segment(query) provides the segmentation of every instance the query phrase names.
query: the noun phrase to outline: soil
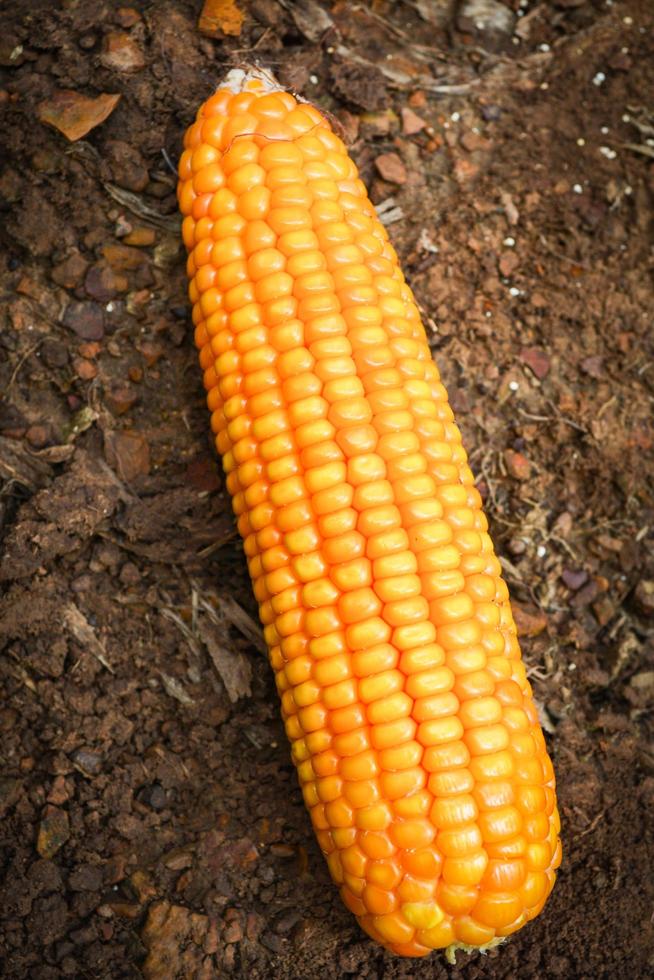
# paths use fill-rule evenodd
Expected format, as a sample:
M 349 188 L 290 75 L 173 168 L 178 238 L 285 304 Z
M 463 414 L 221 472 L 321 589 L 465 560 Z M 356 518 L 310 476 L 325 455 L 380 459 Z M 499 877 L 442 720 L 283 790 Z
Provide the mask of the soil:
M 654 11 L 644 0 L 527 2 L 343 2 L 237 0 L 213 39 L 198 32 L 199 1 L 167 0 L 124 7 L 99 0 L 5 5 L 0 17 L 1 200 L 0 463 L 2 535 L 0 621 L 1 971 L 9 978 L 385 978 L 642 978 L 654 972 L 654 725 L 654 345 L 651 331 L 653 162 Z M 244 559 L 212 444 L 192 339 L 172 170 L 186 125 L 228 67 L 245 60 L 272 67 L 285 83 L 332 114 L 381 210 L 419 303 L 471 457 L 516 606 L 525 657 L 557 772 L 565 856 L 553 897 L 538 919 L 490 954 L 400 962 L 368 941 L 338 898 L 311 832 L 285 741 L 273 679 L 264 658 Z M 62 89 L 88 97 L 120 94 L 99 107 L 109 117 L 72 142 L 44 121 L 44 109 Z

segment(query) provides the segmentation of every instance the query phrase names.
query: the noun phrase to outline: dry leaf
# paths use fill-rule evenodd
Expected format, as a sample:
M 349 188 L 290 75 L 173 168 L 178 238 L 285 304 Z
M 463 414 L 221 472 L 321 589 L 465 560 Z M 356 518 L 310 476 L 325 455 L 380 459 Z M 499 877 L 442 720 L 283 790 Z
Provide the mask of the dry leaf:
M 198 632 L 224 685 L 230 701 L 234 703 L 241 697 L 251 695 L 251 685 L 252 671 L 250 663 L 244 654 L 234 649 L 228 650 L 220 641 L 220 628 L 206 616 L 200 616 L 198 623 Z
M 201 33 L 210 37 L 217 37 L 219 33 L 234 36 L 240 36 L 244 17 L 234 0 L 205 0 L 198 23 L 198 27 Z
M 298 29 L 310 42 L 318 42 L 325 33 L 335 25 L 329 13 L 321 7 L 317 0 L 282 0 L 282 4 L 290 13 Z
M 103 94 L 94 99 L 88 98 L 70 90 L 58 91 L 52 98 L 41 103 L 37 108 L 38 117 L 42 122 L 52 126 L 72 141 L 78 140 L 107 119 L 121 98 L 120 94 Z

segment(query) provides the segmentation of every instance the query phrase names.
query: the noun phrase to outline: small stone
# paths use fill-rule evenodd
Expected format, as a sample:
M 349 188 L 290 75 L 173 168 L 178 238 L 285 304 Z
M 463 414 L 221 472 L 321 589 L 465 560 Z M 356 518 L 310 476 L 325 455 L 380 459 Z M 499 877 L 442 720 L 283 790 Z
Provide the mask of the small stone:
M 139 801 L 157 811 L 165 809 L 167 802 L 166 793 L 162 786 L 158 783 L 154 783 L 141 789 L 138 794 Z
M 615 606 L 608 596 L 600 596 L 596 601 L 592 603 L 592 609 L 596 619 L 601 627 L 606 626 L 614 616 L 615 610 Z
M 550 370 L 550 360 L 548 354 L 540 348 L 536 347 L 524 348 L 520 353 L 520 359 L 532 372 L 538 380 L 543 380 L 548 374 Z
M 41 358 L 47 366 L 53 368 L 64 367 L 67 363 L 69 358 L 68 351 L 65 345 L 58 341 L 53 339 L 48 339 L 42 345 L 40 349 Z
M 501 254 L 498 265 L 501 274 L 506 277 L 510 277 L 518 267 L 520 263 L 519 256 L 513 251 L 506 251 Z
M 561 578 L 565 585 L 572 591 L 577 591 L 585 585 L 588 580 L 588 573 L 582 569 L 578 570 L 568 569 L 564 569 L 561 575 Z
M 139 432 L 124 430 L 110 432 L 105 435 L 105 454 L 109 465 L 113 467 L 120 478 L 129 482 L 139 476 L 148 475 L 150 471 L 150 455 L 148 443 Z
M 100 60 L 105 67 L 115 71 L 129 73 L 142 70 L 145 66 L 145 58 L 140 48 L 128 33 L 115 31 L 106 35 Z
M 480 149 L 488 149 L 488 141 L 479 133 L 472 130 L 467 130 L 462 133 L 459 139 L 460 145 L 468 152 L 473 152 Z
M 634 601 L 639 612 L 645 616 L 650 617 L 654 617 L 654 581 L 646 580 L 640 580 L 636 588 L 634 594 Z
M 145 227 L 138 227 L 134 229 L 122 239 L 125 244 L 131 246 L 143 247 L 152 245 L 156 239 L 156 235 L 153 229 Z
M 404 165 L 397 153 L 391 153 L 382 154 L 375 159 L 375 165 L 381 177 L 389 182 L 401 185 L 407 182 L 407 173 Z
M 89 775 L 97 775 L 102 770 L 102 755 L 84 748 L 78 748 L 70 756 L 71 760 L 76 768 Z
M 518 637 L 536 637 L 547 628 L 547 619 L 545 615 L 542 611 L 522 605 L 514 600 L 512 603 L 512 610 Z
M 78 354 L 82 357 L 92 359 L 96 358 L 102 349 L 101 344 L 94 341 L 88 341 L 90 342 L 85 342 L 79 345 L 78 350 Z
M 132 366 L 128 372 L 128 376 L 131 381 L 135 383 L 140 383 L 143 379 L 143 368 L 136 366 Z
M 52 859 L 64 844 L 68 841 L 70 834 L 68 813 L 52 805 L 48 805 L 45 809 L 39 827 L 36 848 L 40 856 L 47 859 Z
M 226 943 L 239 943 L 244 937 L 244 932 L 243 927 L 238 919 L 234 919 L 226 925 L 223 931 L 223 938 Z
M 493 104 L 482 106 L 481 111 L 482 118 L 486 121 L 497 121 L 501 117 L 502 111 L 499 106 Z
M 104 257 L 113 270 L 118 272 L 131 271 L 138 269 L 147 259 L 145 253 L 136 248 L 121 244 L 109 244 L 102 247 L 102 252 Z
M 464 157 L 460 157 L 455 161 L 454 168 L 454 177 L 459 184 L 464 184 L 473 180 L 479 173 L 480 167 L 470 159 Z
M 151 341 L 145 340 L 137 344 L 137 347 L 144 359 L 147 367 L 153 367 L 163 355 L 163 348 L 159 345 Z
M 91 361 L 83 358 L 75 358 L 73 361 L 73 367 L 78 378 L 84 381 L 88 381 L 92 380 L 97 376 L 98 370 L 97 365 Z
M 47 802 L 57 806 L 67 802 L 71 795 L 67 785 L 65 777 L 62 775 L 57 775 L 54 780 L 52 787 L 47 797 Z
M 78 287 L 84 279 L 89 263 L 81 256 L 79 252 L 76 251 L 67 258 L 53 267 L 51 274 L 52 279 L 56 284 L 68 289 L 74 289 Z
M 531 475 L 531 465 L 528 459 L 522 453 L 507 449 L 504 453 L 504 461 L 509 475 L 515 479 L 521 481 L 525 481 L 529 479 Z
M 79 302 L 75 301 L 69 304 L 65 311 L 62 322 L 65 326 L 74 331 L 77 336 L 84 340 L 100 340 L 104 335 L 104 315 L 102 309 L 95 303 L 83 301 Z
M 596 599 L 600 591 L 597 581 L 593 579 L 576 592 L 571 601 L 571 605 L 575 608 L 582 608 L 588 605 Z
M 38 450 L 44 448 L 47 444 L 49 440 L 49 432 L 45 425 L 32 425 L 26 430 L 25 437 L 32 447 Z
M 602 357 L 598 355 L 593 355 L 583 360 L 580 365 L 582 371 L 591 377 L 598 380 L 603 378 L 604 374 L 604 361 Z
M 458 6 L 456 26 L 462 32 L 480 37 L 486 50 L 498 50 L 506 46 L 512 36 L 516 18 L 515 14 L 505 5 L 497 0 L 465 0 Z
M 105 396 L 105 400 L 109 409 L 114 415 L 119 416 L 127 413 L 139 400 L 139 394 L 134 389 L 127 385 L 123 385 L 109 390 Z
M 117 293 L 116 276 L 113 270 L 107 265 L 103 263 L 98 263 L 90 267 L 87 272 L 84 283 L 84 288 L 87 294 L 93 299 L 101 303 L 105 303 L 114 298 Z
M 139 193 L 145 189 L 149 181 L 149 174 L 143 158 L 135 146 L 120 140 L 108 140 L 105 145 L 105 155 L 110 167 L 114 183 L 126 189 Z
M 511 554 L 517 557 L 523 556 L 527 549 L 527 544 L 524 539 L 517 537 L 512 537 L 508 543 L 508 548 Z
M 164 864 L 167 869 L 175 871 L 179 871 L 192 866 L 193 862 L 193 856 L 189 851 L 177 850 L 173 852 L 165 859 Z
M 427 123 L 409 107 L 405 107 L 401 109 L 402 129 L 403 134 L 409 136 L 414 135 L 420 132 L 426 127 Z

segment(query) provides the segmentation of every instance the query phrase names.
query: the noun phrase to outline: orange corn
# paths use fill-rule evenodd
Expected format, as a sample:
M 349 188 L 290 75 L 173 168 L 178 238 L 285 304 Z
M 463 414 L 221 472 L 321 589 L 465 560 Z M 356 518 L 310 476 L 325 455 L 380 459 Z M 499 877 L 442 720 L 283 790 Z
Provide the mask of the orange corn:
M 444 387 L 432 360 L 416 304 L 353 162 L 319 110 L 278 89 L 270 76 L 236 70 L 200 110 L 184 141 L 179 188 L 193 315 L 212 424 L 238 521 L 302 791 L 329 868 L 345 903 L 369 935 L 400 955 L 421 956 L 435 948 L 484 947 L 497 943 L 540 912 L 552 888 L 561 855 L 553 773 L 519 650 L 508 594 Z

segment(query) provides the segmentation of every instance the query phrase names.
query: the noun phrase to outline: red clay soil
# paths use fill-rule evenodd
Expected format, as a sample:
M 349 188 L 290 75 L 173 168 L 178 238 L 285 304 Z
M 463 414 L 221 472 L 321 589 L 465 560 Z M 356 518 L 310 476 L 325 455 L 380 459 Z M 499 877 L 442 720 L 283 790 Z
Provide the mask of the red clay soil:
M 9 978 L 335 978 L 645 978 L 654 972 L 654 750 L 654 529 L 652 274 L 654 11 L 648 3 L 589 0 L 491 2 L 496 30 L 476 2 L 321 3 L 241 0 L 214 40 L 197 31 L 200 3 L 174 0 L 123 7 L 100 0 L 34 2 L 4 5 L 0 18 L 0 243 L 0 513 L 2 521 L 0 624 L 0 870 L 0 970 Z M 471 457 L 516 606 L 524 652 L 558 777 L 565 857 L 554 893 L 541 917 L 488 956 L 459 954 L 454 968 L 437 954 L 422 962 L 398 960 L 371 944 L 341 904 L 312 835 L 281 724 L 273 678 L 262 654 L 246 567 L 212 445 L 192 337 L 172 171 L 185 128 L 227 68 L 254 59 L 334 116 L 386 221 L 418 300 Z M 116 99 L 78 112 L 73 141 L 47 123 L 61 120 L 61 90 Z

